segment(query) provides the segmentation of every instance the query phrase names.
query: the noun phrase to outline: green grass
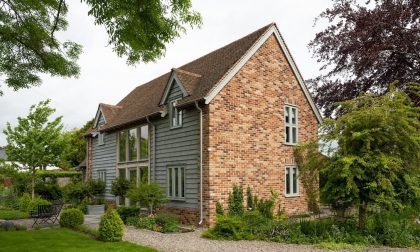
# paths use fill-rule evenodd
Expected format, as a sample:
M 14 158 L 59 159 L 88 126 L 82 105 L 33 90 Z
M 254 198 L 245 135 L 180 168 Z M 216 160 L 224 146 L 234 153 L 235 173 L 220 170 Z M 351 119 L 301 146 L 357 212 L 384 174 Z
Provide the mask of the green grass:
M 0 252 L 50 252 L 54 251 L 67 252 L 97 252 L 95 251 L 129 252 L 133 251 L 140 252 L 151 252 L 157 250 L 147 247 L 141 246 L 127 242 L 122 242 L 108 243 L 95 240 L 85 235 L 67 229 L 59 228 L 54 228 L 52 229 L 48 229 L 24 231 L 18 231 L 0 232 Z
M 29 218 L 29 214 L 18 210 L 12 210 L 0 209 L 0 219 L 9 220 L 22 219 Z

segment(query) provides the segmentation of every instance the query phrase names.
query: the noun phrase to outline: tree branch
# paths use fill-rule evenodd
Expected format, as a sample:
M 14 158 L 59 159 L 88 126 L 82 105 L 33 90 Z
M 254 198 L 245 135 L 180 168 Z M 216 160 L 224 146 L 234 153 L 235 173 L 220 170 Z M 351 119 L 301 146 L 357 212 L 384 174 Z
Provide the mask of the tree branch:
M 55 32 L 57 28 L 60 15 L 61 9 L 63 4 L 65 4 L 64 1 L 65 0 L 60 0 L 57 12 L 55 19 L 53 28 L 52 29 L 50 37 L 53 38 L 54 36 L 54 32 Z

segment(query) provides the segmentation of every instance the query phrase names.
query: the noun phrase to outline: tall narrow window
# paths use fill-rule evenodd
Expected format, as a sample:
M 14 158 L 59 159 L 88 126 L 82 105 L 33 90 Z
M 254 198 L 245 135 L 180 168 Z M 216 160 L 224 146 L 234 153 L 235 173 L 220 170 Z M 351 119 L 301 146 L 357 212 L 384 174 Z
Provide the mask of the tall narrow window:
M 119 133 L 119 138 L 118 136 L 119 144 L 119 162 L 125 162 L 126 160 L 126 147 L 127 135 L 126 131 L 122 131 L 120 132 Z
M 98 137 L 98 145 L 102 145 L 106 142 L 104 142 L 104 137 L 105 133 L 103 133 L 99 132 Z
M 170 101 L 170 114 L 171 126 L 172 128 L 176 127 L 180 127 L 182 126 L 183 114 L 182 110 L 175 107 L 176 100 L 174 101 Z
M 286 105 L 284 115 L 285 113 L 285 140 L 286 144 L 297 144 L 298 140 L 298 112 L 297 108 L 292 106 Z
M 140 136 L 141 134 L 140 143 L 140 159 L 148 159 L 149 151 L 149 134 L 148 125 L 145 125 L 140 128 Z
M 298 168 L 295 166 L 286 166 L 285 171 L 285 192 L 286 196 L 297 196 L 299 195 L 298 174 Z
M 137 149 L 138 151 L 137 142 L 137 129 L 135 128 L 128 130 L 128 161 L 133 161 L 137 160 Z
M 106 182 L 106 172 L 105 170 L 101 170 L 99 171 L 98 172 L 98 179 L 102 181 Z
M 185 169 L 182 167 L 170 167 L 172 168 L 168 168 L 167 172 L 168 176 L 167 175 L 168 181 L 167 185 L 168 187 L 167 189 L 168 197 L 173 198 L 179 198 L 181 199 L 185 197 Z

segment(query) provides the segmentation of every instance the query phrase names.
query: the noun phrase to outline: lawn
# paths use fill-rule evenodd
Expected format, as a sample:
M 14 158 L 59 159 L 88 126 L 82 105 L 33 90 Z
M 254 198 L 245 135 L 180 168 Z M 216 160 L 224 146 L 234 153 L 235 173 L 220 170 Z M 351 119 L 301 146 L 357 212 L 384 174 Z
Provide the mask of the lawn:
M 85 252 L 108 251 L 117 252 L 121 251 L 130 252 L 132 251 L 141 252 L 157 251 L 154 249 L 125 242 L 107 243 L 95 240 L 85 235 L 67 229 L 57 228 L 52 229 L 44 229 L 40 230 L 0 232 L 0 252 L 30 252 L 50 252 L 54 251 L 67 252 Z
M 21 219 L 29 218 L 29 214 L 21 211 L 16 210 L 0 209 L 0 219 L 8 220 Z

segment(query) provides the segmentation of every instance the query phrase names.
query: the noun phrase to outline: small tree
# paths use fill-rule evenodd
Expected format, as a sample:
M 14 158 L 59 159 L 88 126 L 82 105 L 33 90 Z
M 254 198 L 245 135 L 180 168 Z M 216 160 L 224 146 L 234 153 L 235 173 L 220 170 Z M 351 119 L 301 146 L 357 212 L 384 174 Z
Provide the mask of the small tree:
M 391 90 L 383 96 L 377 97 L 368 94 L 346 102 L 340 103 L 340 118 L 333 120 L 326 120 L 321 130 L 324 142 L 335 141 L 339 144 L 335 149 L 331 151 L 332 155 L 328 165 L 323 168 L 326 180 L 321 192 L 326 200 L 333 202 L 343 201 L 359 207 L 359 228 L 364 229 L 366 225 L 367 211 L 369 205 L 374 204 L 387 208 L 399 208 L 403 205 L 418 200 L 420 193 L 419 183 L 420 143 L 420 136 L 419 107 L 414 107 L 411 101 L 404 92 L 395 90 L 391 85 Z
M 94 179 L 87 181 L 86 186 L 87 191 L 87 195 L 86 195 L 90 203 L 91 202 L 92 202 L 95 196 L 97 196 L 101 195 L 105 193 L 106 186 L 104 181 L 97 179 L 99 180 L 92 180 Z
M 232 191 L 229 195 L 228 201 L 229 215 L 233 215 L 242 216 L 244 212 L 244 204 L 243 193 L 243 189 L 242 185 L 238 187 L 235 183 L 235 185 L 233 185 Z
M 153 182 L 149 183 L 142 183 L 138 186 L 134 187 L 131 187 L 127 193 L 127 197 L 134 203 L 138 203 L 142 206 L 146 206 L 148 209 L 149 215 L 153 215 L 155 209 L 163 205 L 166 201 L 166 197 L 163 191 L 158 184 Z
M 130 186 L 130 182 L 126 179 L 124 177 L 120 177 L 118 178 L 112 182 L 111 191 L 111 192 L 114 196 L 122 198 L 125 197 L 128 191 Z
M 32 199 L 35 195 L 35 184 L 36 170 L 45 168 L 48 165 L 58 165 L 60 155 L 62 152 L 62 147 L 60 134 L 63 127 L 62 122 L 61 124 L 62 117 L 56 117 L 53 121 L 49 121 L 49 117 L 55 112 L 55 109 L 49 107 L 50 100 L 40 102 L 36 105 L 32 105 L 29 112 L 29 115 L 25 118 L 18 117 L 18 125 L 12 128 L 9 122 L 3 132 L 6 135 L 7 145 L 5 150 L 9 160 L 23 164 L 30 171 L 32 182 Z

